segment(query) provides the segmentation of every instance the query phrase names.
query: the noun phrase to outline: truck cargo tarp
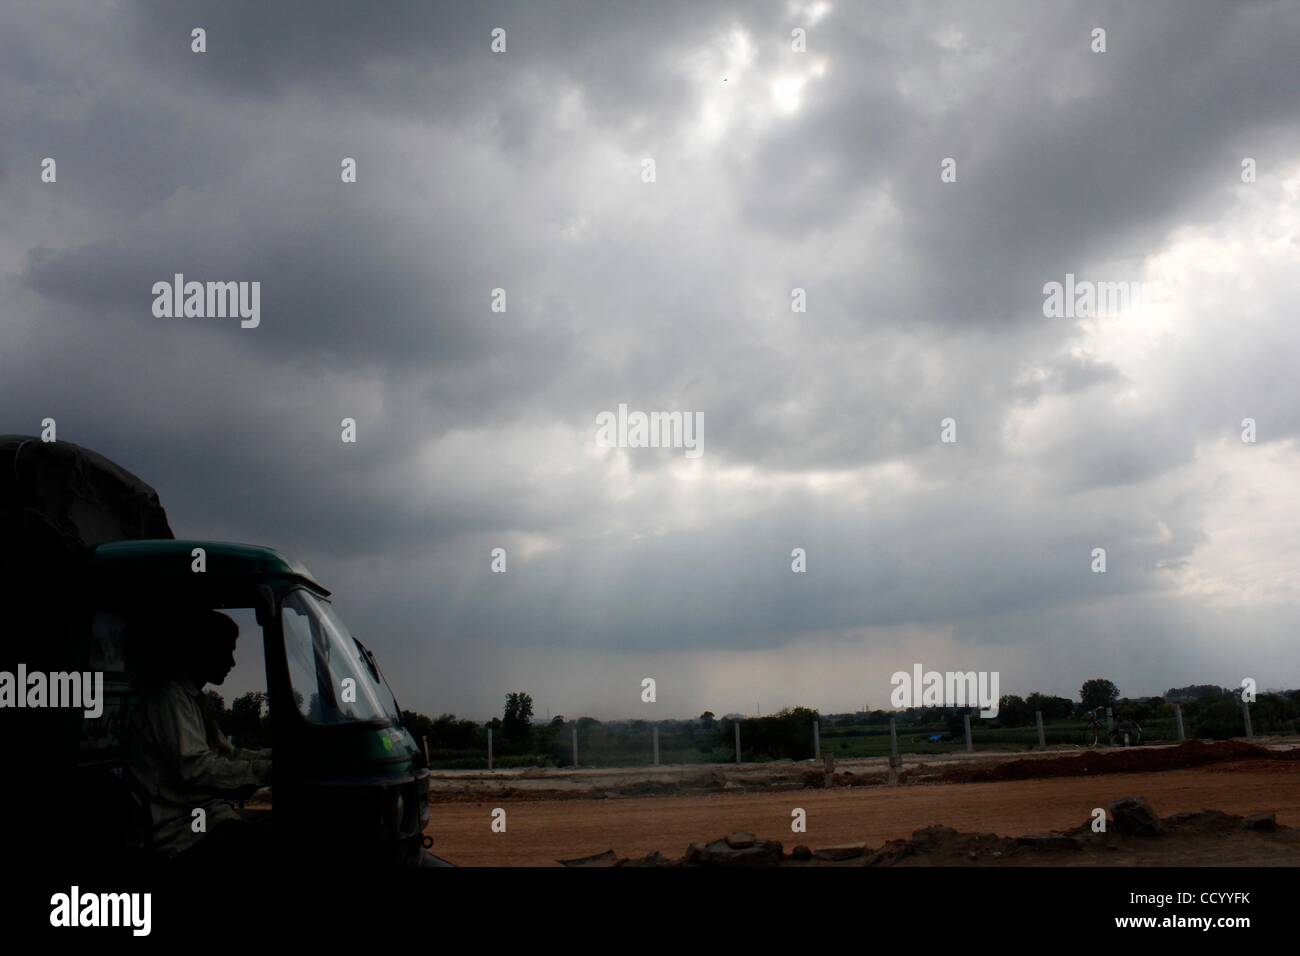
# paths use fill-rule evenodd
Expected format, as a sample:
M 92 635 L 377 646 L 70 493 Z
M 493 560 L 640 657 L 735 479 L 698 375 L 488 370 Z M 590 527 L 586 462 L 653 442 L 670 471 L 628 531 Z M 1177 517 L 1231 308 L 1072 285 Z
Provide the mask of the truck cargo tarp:
M 23 672 L 50 675 L 89 672 L 90 624 L 80 577 L 89 547 L 115 540 L 174 537 L 154 489 L 100 454 L 67 442 L 44 442 L 35 437 L 0 435 L 0 671 L 13 675 Z M 6 839 L 5 854 L 25 870 L 25 861 L 77 859 L 89 828 L 79 824 L 87 812 L 84 786 L 75 771 L 86 718 L 77 708 L 43 707 L 0 708 L 0 739 L 4 739 L 5 785 L 0 788 L 0 819 L 13 822 L 14 839 Z
M 0 549 L 6 561 L 31 561 L 116 540 L 175 538 L 155 489 L 100 454 L 65 441 L 45 442 L 32 436 L 0 435 Z

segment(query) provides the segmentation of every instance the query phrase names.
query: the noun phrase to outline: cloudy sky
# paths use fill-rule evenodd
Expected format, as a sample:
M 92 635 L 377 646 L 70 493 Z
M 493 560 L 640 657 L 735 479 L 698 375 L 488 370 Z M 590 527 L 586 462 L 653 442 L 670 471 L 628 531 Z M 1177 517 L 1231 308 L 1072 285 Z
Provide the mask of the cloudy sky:
M 1002 692 L 1075 694 L 1084 678 L 1107 676 L 1132 696 L 1195 682 L 1300 686 L 1300 326 L 1300 6 L 1295 3 L 699 3 L 81 3 L 0 1 L 0 432 L 37 433 L 50 416 L 60 437 L 104 452 L 157 487 L 179 536 L 263 542 L 302 559 L 333 591 L 345 619 L 376 650 L 404 707 L 487 718 L 511 689 L 531 692 L 540 714 L 660 717 L 809 705 L 827 711 L 886 706 L 895 669 L 1000 670 Z M 261 321 L 154 317 L 152 286 L 180 272 L 190 279 L 261 282 Z M 599 447 L 595 416 L 619 407 L 702 413 L 705 450 Z M 1107 315 L 1045 317 L 1043 286 L 1073 273 L 1080 281 L 1145 283 L 1143 302 Z M 642 678 L 657 679 L 658 703 L 641 703 Z M 340 441 L 342 418 L 357 420 L 357 443 Z M 206 29 L 206 53 L 191 52 L 192 28 Z M 807 572 L 792 572 L 792 549 L 806 549 Z M 489 570 L 496 547 L 507 552 L 506 574 Z M 343 158 L 356 159 L 357 182 L 342 182 Z M 1093 548 L 1106 548 L 1106 573 L 1093 573 Z M 44 158 L 56 159 L 57 182 L 41 181 Z

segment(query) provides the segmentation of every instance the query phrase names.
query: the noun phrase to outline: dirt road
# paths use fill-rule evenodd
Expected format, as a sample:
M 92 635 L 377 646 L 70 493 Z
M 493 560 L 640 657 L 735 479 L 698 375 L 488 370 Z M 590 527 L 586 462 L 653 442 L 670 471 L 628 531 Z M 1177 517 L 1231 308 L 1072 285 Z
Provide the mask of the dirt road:
M 800 843 L 815 847 L 862 841 L 875 846 L 935 823 L 963 830 L 1011 836 L 1066 829 L 1086 821 L 1092 809 L 1132 793 L 1147 797 L 1161 815 L 1210 808 L 1240 814 L 1276 810 L 1278 823 L 1300 827 L 1300 762 L 1267 762 L 1229 763 L 1191 770 L 1003 782 L 710 794 L 636 798 L 458 802 L 434 804 L 428 833 L 434 838 L 434 852 L 460 865 L 551 866 L 557 861 L 613 849 L 621 856 L 641 856 L 657 850 L 678 857 L 690 843 L 711 840 L 740 829 L 790 846 Z M 807 812 L 807 833 L 795 834 L 790 829 L 791 811 L 798 806 Z M 507 832 L 491 832 L 491 811 L 498 806 L 507 811 Z

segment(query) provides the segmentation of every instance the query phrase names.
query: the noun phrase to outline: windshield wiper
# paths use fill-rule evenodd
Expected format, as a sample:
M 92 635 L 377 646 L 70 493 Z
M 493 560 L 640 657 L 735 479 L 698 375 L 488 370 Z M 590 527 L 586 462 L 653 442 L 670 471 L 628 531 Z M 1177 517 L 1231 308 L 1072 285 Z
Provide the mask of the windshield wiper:
M 401 712 L 390 684 L 383 675 L 373 654 L 359 639 L 353 636 L 354 641 L 373 676 L 377 681 L 381 681 L 388 690 L 393 702 L 395 713 L 400 716 Z

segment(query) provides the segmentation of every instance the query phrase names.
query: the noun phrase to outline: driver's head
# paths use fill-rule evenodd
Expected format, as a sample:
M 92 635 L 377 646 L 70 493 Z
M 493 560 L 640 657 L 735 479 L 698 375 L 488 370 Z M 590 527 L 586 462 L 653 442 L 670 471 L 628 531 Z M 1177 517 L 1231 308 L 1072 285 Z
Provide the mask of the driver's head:
M 186 672 L 200 688 L 206 683 L 221 685 L 234 666 L 234 650 L 239 631 L 238 625 L 231 617 L 217 611 L 204 611 L 196 614 L 186 627 L 175 638 L 183 644 L 182 656 Z

